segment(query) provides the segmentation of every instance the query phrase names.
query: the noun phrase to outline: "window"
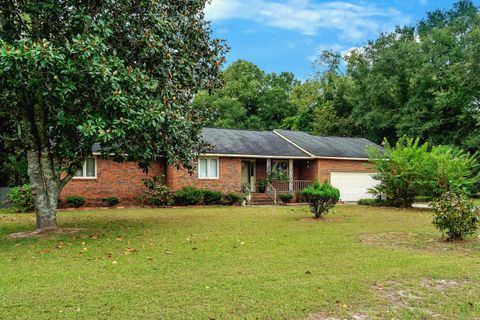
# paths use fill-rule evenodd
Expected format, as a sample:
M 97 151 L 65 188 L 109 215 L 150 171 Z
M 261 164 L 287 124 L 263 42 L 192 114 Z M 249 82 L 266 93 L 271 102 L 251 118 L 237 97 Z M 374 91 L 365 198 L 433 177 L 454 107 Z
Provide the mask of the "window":
M 218 179 L 219 177 L 219 162 L 218 158 L 199 158 L 198 165 L 198 175 L 199 179 Z
M 96 162 L 96 158 L 87 158 L 83 165 L 83 167 L 75 173 L 74 178 L 81 179 L 91 179 L 96 178 L 97 174 Z

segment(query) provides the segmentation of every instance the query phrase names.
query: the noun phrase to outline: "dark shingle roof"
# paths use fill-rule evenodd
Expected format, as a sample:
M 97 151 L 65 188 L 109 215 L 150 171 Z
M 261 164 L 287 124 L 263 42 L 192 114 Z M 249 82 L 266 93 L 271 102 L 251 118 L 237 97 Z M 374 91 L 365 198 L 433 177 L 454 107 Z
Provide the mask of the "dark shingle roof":
M 275 131 L 305 150 L 316 156 L 321 157 L 359 158 L 369 158 L 366 150 L 368 146 L 370 146 L 382 149 L 382 147 L 366 139 L 362 138 L 329 137 L 317 136 L 311 135 L 305 132 L 284 130 L 275 130 Z
M 243 155 L 270 156 L 303 157 L 307 158 L 310 156 L 298 148 L 287 142 L 272 131 L 261 131 L 247 130 L 231 129 L 203 128 L 202 133 L 203 139 L 209 144 L 215 147 L 207 152 L 209 153 L 216 154 Z

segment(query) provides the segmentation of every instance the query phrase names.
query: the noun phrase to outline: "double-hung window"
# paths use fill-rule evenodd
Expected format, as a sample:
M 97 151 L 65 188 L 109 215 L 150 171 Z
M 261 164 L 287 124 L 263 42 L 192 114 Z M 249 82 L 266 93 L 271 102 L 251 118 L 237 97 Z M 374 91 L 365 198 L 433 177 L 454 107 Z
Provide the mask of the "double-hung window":
M 201 179 L 218 179 L 219 177 L 219 159 L 217 158 L 199 158 L 198 163 L 198 178 Z
M 95 179 L 97 176 L 97 167 L 96 158 L 92 157 L 86 159 L 81 169 L 80 169 L 75 173 L 74 178 L 77 179 Z

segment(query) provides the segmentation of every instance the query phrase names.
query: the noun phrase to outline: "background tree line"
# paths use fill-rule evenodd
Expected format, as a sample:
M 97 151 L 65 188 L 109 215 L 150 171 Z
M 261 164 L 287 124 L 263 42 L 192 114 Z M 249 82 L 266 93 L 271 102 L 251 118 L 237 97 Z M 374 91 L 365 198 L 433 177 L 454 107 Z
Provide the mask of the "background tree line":
M 394 32 L 381 34 L 377 39 L 368 43 L 365 47 L 352 50 L 344 55 L 331 51 L 323 51 L 314 65 L 314 75 L 304 81 L 297 80 L 291 72 L 267 73 L 252 63 L 242 60 L 235 61 L 223 73 L 224 87 L 212 93 L 202 92 L 195 97 L 194 104 L 199 108 L 210 108 L 216 113 L 208 125 L 231 128 L 264 129 L 283 128 L 307 131 L 314 134 L 365 137 L 379 143 L 385 138 L 394 143 L 402 135 L 417 137 L 432 144 L 452 144 L 473 152 L 480 148 L 480 9 L 470 1 L 458 1 L 451 10 L 429 12 L 427 17 L 413 26 L 397 27 Z
M 480 148 L 480 9 L 469 0 L 456 2 L 450 10 L 429 12 L 425 18 L 413 26 L 397 27 L 392 33 L 384 33 L 364 47 L 352 50 L 343 55 L 332 51 L 323 51 L 315 63 L 313 75 L 305 80 L 298 80 L 291 72 L 267 73 L 252 63 L 242 60 L 231 63 L 223 72 L 224 87 L 214 91 L 203 91 L 196 95 L 193 102 L 195 108 L 212 115 L 207 125 L 217 127 L 255 129 L 269 129 L 280 128 L 300 130 L 320 135 L 351 136 L 365 137 L 379 144 L 385 137 L 392 143 L 404 135 L 418 138 L 433 145 L 444 144 L 455 145 L 473 153 Z M 1 158 L 0 185 L 17 185 L 26 179 L 25 154 L 12 152 L 0 138 Z

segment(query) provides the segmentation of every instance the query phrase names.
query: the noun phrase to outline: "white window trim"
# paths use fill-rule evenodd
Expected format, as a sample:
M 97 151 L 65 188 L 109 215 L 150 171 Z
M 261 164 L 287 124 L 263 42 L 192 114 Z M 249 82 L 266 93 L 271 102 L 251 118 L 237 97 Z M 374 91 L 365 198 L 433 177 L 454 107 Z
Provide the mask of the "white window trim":
M 198 160 L 198 169 L 197 167 L 198 175 L 198 179 L 205 180 L 215 180 L 219 179 L 220 174 L 219 167 L 220 162 L 219 158 L 215 157 L 199 157 Z M 200 177 L 200 160 L 207 160 L 207 176 L 205 177 Z M 216 160 L 217 162 L 217 176 L 215 177 L 210 177 L 210 161 L 212 160 Z
M 92 157 L 94 160 L 95 166 L 94 175 L 95 176 L 91 177 L 86 176 L 86 159 L 83 164 L 82 171 L 83 176 L 73 176 L 72 179 L 77 180 L 92 180 L 97 179 L 97 157 Z

